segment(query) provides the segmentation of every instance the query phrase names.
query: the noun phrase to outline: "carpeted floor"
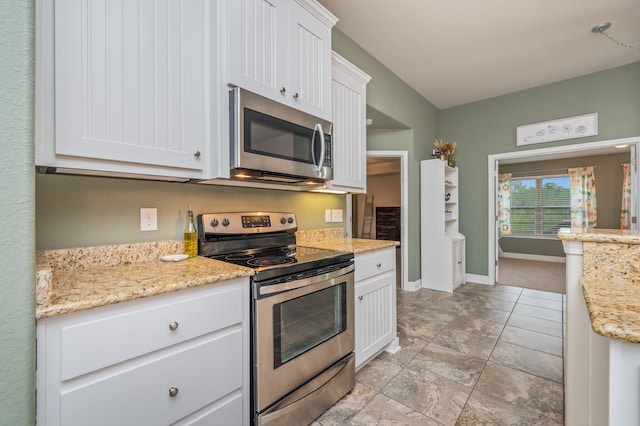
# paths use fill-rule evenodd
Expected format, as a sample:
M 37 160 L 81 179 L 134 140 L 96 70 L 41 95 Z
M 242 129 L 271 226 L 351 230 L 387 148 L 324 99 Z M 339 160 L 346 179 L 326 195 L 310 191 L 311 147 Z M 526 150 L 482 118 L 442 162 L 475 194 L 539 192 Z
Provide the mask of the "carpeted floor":
M 538 290 L 564 294 L 566 286 L 565 279 L 565 263 L 546 262 L 499 257 L 499 265 L 498 284 L 509 285 Z

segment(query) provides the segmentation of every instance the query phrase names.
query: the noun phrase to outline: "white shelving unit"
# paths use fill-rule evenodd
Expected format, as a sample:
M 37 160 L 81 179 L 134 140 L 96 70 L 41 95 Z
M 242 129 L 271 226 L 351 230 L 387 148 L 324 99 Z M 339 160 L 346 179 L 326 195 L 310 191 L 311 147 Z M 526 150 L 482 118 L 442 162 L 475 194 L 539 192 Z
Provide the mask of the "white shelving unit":
M 421 161 L 421 277 L 422 287 L 442 291 L 451 292 L 464 282 L 465 270 L 465 236 L 459 233 L 459 202 L 458 169 L 447 165 L 445 161 L 437 159 Z

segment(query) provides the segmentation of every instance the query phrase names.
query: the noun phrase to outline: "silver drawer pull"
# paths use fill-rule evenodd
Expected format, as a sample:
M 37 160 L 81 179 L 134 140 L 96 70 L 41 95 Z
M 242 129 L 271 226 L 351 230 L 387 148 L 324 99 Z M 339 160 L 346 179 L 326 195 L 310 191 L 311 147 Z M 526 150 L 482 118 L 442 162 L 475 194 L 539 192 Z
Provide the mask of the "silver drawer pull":
M 175 331 L 178 327 L 179 326 L 178 322 L 171 322 L 169 325 L 169 329 L 173 331 Z
M 194 152 L 194 156 L 197 158 L 199 158 L 201 156 L 201 152 L 198 150 Z
M 376 265 L 378 269 L 381 268 L 382 264 L 381 266 L 381 263 L 377 263 Z
M 280 90 L 281 95 L 282 94 L 285 94 L 286 90 L 285 86 L 284 88 L 283 86 Z
M 363 300 L 363 296 L 358 296 L 358 300 Z
M 171 387 L 169 390 L 169 396 L 172 398 L 178 395 L 179 389 L 175 387 Z

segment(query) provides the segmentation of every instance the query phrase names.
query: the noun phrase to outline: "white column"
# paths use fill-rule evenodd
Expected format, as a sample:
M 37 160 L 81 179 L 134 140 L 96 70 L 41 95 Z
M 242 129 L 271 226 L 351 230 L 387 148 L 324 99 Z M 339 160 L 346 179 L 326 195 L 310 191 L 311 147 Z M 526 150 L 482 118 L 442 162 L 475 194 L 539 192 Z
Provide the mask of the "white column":
M 582 269 L 583 271 L 582 241 L 562 240 L 566 257 L 566 312 L 565 335 L 564 368 L 565 375 L 564 379 L 565 393 L 565 425 L 570 426 L 583 426 L 589 424 L 589 362 L 588 347 L 589 339 L 588 314 L 581 287 Z

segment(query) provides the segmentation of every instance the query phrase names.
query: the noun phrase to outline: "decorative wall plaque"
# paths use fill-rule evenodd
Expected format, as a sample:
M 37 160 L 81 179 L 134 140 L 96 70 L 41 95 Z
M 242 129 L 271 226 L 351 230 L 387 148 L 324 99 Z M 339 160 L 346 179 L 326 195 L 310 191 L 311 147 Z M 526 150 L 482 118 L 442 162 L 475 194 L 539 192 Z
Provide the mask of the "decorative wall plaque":
M 584 115 L 521 126 L 517 126 L 516 145 L 518 146 L 549 142 L 591 136 L 598 134 L 597 124 L 598 122 L 597 113 L 593 113 Z

